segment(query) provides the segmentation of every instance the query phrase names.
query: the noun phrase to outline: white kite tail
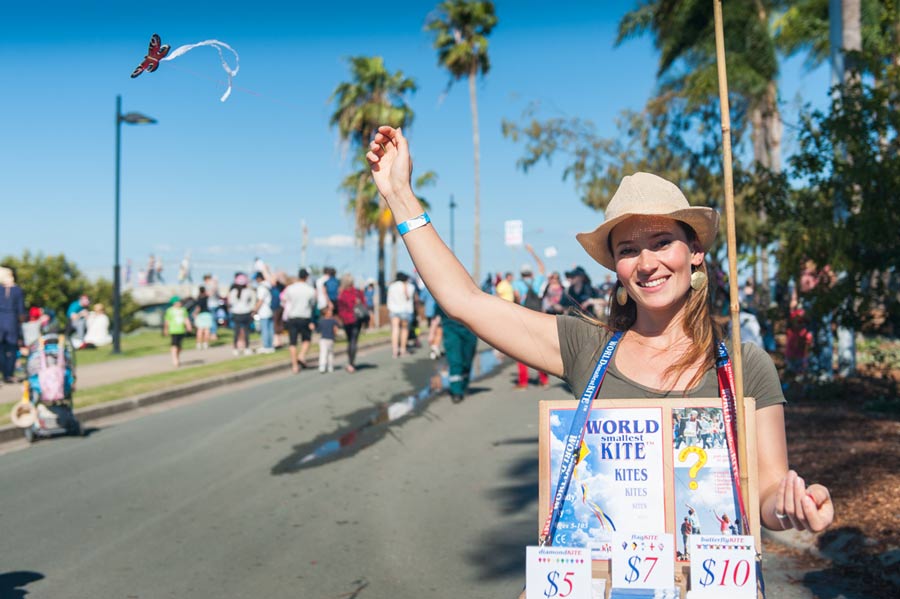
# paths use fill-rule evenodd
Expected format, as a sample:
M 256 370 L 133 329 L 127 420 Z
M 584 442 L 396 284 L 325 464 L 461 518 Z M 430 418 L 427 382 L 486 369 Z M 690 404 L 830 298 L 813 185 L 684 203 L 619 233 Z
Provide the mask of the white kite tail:
M 220 99 L 221 102 L 225 102 L 230 95 L 232 90 L 232 78 L 237 75 L 239 68 L 239 56 L 237 52 L 226 43 L 216 40 L 206 40 L 197 43 L 181 46 L 172 51 L 165 57 L 160 60 L 165 61 L 173 60 L 178 57 L 197 47 L 206 46 L 212 46 L 217 50 L 220 57 L 222 67 L 226 72 L 228 79 L 227 89 Z M 233 70 L 226 60 L 223 53 L 223 48 L 229 51 L 234 55 L 235 65 Z

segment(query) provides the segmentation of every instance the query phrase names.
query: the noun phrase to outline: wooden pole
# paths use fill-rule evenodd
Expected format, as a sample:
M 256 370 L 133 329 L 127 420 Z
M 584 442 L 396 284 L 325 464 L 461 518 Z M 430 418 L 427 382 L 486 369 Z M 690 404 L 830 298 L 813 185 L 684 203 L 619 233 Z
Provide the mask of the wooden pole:
M 740 480 L 744 505 L 749 506 L 748 490 L 749 486 L 747 468 L 747 446 L 744 425 L 745 421 L 743 375 L 740 330 L 740 313 L 737 270 L 737 252 L 735 222 L 730 113 L 727 82 L 723 24 L 721 0 L 713 0 L 714 8 L 717 65 L 721 115 L 724 183 L 728 259 L 729 269 L 729 296 L 733 353 L 733 365 L 735 384 L 735 404 L 736 408 L 738 459 L 741 470 Z

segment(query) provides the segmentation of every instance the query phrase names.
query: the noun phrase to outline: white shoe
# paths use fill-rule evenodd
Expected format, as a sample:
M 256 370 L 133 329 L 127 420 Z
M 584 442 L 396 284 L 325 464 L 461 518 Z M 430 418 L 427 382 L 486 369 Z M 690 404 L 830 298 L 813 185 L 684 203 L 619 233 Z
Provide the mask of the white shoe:
M 239 350 L 237 349 L 233 349 L 233 352 L 232 352 L 234 356 L 239 356 L 240 354 Z
M 247 348 L 243 350 L 243 354 L 246 356 L 252 355 L 253 354 L 253 350 L 249 348 Z

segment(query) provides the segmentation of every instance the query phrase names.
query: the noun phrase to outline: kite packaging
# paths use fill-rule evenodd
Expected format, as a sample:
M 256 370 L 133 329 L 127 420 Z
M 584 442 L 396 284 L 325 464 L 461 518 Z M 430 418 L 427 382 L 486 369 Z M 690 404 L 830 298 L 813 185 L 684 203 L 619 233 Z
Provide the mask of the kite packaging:
M 131 74 L 131 78 L 135 78 L 145 71 L 150 72 L 156 71 L 160 62 L 173 60 L 195 48 L 203 46 L 210 46 L 215 48 L 219 55 L 222 66 L 228 76 L 227 88 L 220 101 L 225 102 L 231 94 L 233 77 L 237 75 L 239 68 L 239 54 L 226 43 L 216 40 L 207 40 L 196 43 L 181 46 L 170 52 L 170 45 L 161 43 L 159 34 L 153 34 L 150 40 L 148 52 L 141 63 Z M 223 53 L 223 49 L 227 50 L 233 54 L 235 62 L 233 70 L 227 62 Z

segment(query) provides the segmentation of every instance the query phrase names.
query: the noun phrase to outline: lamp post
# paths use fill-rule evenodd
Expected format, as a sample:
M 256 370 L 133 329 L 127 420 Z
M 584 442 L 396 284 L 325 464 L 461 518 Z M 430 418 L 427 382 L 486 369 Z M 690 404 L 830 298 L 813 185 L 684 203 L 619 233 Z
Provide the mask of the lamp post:
M 117 354 L 121 352 L 120 344 L 121 328 L 121 279 L 120 256 L 120 166 L 121 144 L 121 123 L 136 124 L 155 124 L 156 120 L 143 114 L 132 112 L 123 115 L 121 109 L 121 96 L 117 94 L 116 103 L 116 141 L 115 174 L 115 245 L 113 288 L 113 346 L 112 353 Z

